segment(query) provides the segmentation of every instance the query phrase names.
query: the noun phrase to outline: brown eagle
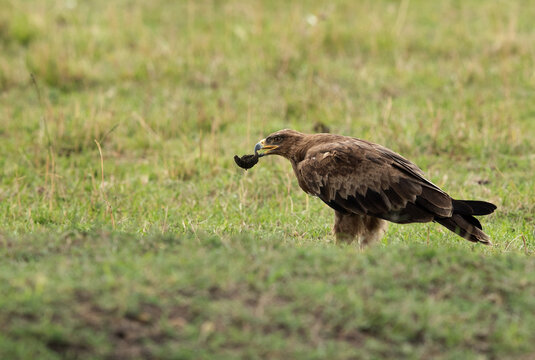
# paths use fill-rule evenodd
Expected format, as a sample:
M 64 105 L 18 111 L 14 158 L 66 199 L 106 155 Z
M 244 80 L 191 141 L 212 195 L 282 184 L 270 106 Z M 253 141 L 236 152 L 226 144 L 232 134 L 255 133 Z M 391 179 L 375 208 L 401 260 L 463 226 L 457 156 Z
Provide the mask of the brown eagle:
M 386 220 L 399 224 L 435 221 L 469 241 L 491 244 L 489 236 L 483 232 L 481 224 L 473 215 L 488 215 L 496 209 L 495 205 L 485 201 L 463 200 L 455 200 L 430 181 L 424 178 L 422 170 L 402 156 L 387 148 L 361 139 L 327 133 L 313 134 L 306 134 L 287 129 L 275 132 L 255 145 L 255 156 L 279 155 L 288 159 L 291 163 L 300 187 L 307 193 L 318 197 L 335 211 L 334 233 L 338 241 L 350 242 L 357 237 L 363 246 L 381 237 L 386 229 Z

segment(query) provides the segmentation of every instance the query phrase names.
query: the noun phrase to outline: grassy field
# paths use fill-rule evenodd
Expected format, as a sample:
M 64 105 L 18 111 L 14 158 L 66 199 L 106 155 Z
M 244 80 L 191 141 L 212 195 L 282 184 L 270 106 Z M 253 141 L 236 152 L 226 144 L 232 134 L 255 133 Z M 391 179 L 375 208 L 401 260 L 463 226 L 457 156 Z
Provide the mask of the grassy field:
M 527 1 L 277 1 L 28 1 L 0 0 L 0 359 L 147 359 L 233 358 L 360 359 L 529 359 L 535 357 L 535 92 L 535 8 Z M 496 213 L 481 220 L 495 247 L 473 245 L 435 224 L 391 225 L 382 242 L 366 250 L 333 244 L 331 209 L 300 191 L 287 160 L 267 157 L 247 173 L 235 166 L 232 155 L 251 153 L 255 143 L 272 131 L 287 127 L 310 133 L 320 123 L 332 131 L 384 144 L 417 163 L 432 181 L 456 198 L 488 200 L 498 205 Z

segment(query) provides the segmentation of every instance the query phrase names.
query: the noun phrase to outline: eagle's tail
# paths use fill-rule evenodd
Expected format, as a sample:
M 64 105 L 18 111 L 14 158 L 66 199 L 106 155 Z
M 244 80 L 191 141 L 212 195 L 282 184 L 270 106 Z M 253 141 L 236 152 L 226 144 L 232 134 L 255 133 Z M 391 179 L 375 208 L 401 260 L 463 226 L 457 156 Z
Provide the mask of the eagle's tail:
M 448 218 L 435 218 L 435 221 L 464 238 L 473 242 L 480 242 L 487 245 L 492 245 L 489 236 L 483 232 L 481 224 L 473 215 L 487 215 L 491 213 L 496 209 L 495 205 L 484 201 L 464 200 L 453 200 L 453 215 Z
M 487 215 L 492 213 L 497 208 L 494 204 L 487 202 L 483 201 L 471 200 L 457 200 L 453 199 L 453 207 L 454 213 L 457 213 L 465 215 Z

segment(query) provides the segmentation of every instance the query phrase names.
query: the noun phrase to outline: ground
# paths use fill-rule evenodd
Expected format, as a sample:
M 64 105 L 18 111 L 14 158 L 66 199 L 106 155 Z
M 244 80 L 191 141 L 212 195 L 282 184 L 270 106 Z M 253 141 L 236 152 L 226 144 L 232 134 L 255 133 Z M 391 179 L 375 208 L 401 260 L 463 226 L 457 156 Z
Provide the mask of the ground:
M 230 1 L 3 1 L 0 16 L 0 345 L 0 358 L 171 358 L 363 358 L 530 358 L 535 356 L 535 233 L 535 174 L 534 27 L 535 9 L 520 1 L 338 1 L 334 2 Z M 333 132 L 381 143 L 417 163 L 432 181 L 456 198 L 488 200 L 498 205 L 496 213 L 481 219 L 495 246 L 473 245 L 435 224 L 391 225 L 381 243 L 363 251 L 354 246 L 336 246 L 330 233 L 334 215 L 324 204 L 300 191 L 287 160 L 265 157 L 247 173 L 234 164 L 233 155 L 251 153 L 256 142 L 276 129 L 291 128 L 309 133 L 324 125 Z

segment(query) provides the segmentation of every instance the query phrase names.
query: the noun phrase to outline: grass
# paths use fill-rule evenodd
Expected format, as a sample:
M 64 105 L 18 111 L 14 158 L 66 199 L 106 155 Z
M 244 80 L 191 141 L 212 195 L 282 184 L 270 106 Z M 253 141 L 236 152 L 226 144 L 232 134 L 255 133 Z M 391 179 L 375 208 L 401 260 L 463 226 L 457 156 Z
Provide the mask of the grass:
M 84 357 L 229 358 L 243 357 L 250 358 L 476 358 L 480 356 L 512 357 L 532 351 L 534 317 L 528 310 L 535 306 L 535 264 L 529 257 L 515 253 L 488 256 L 476 248 L 470 250 L 458 244 L 407 245 L 403 244 L 373 248 L 363 253 L 352 247 L 336 247 L 319 240 L 296 244 L 290 240 L 252 238 L 244 236 L 224 241 L 218 236 L 161 236 L 145 237 L 104 233 L 86 234 L 72 232 L 57 238 L 26 236 L 23 242 L 7 238 L 3 240 L 7 249 L 2 251 L 5 261 L 0 268 L 2 293 L 11 295 L 1 299 L 2 346 L 3 358 L 28 357 Z
M 217 1 L 147 2 L 3 1 L 0 19 L 0 265 L 0 358 L 21 358 L 529 358 L 534 355 L 533 272 L 535 193 L 535 105 L 532 101 L 535 11 L 522 1 L 482 2 L 375 1 L 349 2 Z M 365 251 L 333 245 L 331 210 L 300 191 L 287 161 L 267 157 L 247 173 L 234 166 L 232 155 L 250 153 L 256 141 L 272 131 L 288 127 L 311 133 L 318 122 L 334 131 L 387 145 L 420 165 L 431 180 L 457 198 L 484 199 L 498 204 L 498 212 L 481 220 L 495 247 L 474 246 L 433 224 L 392 225 L 381 243 Z

